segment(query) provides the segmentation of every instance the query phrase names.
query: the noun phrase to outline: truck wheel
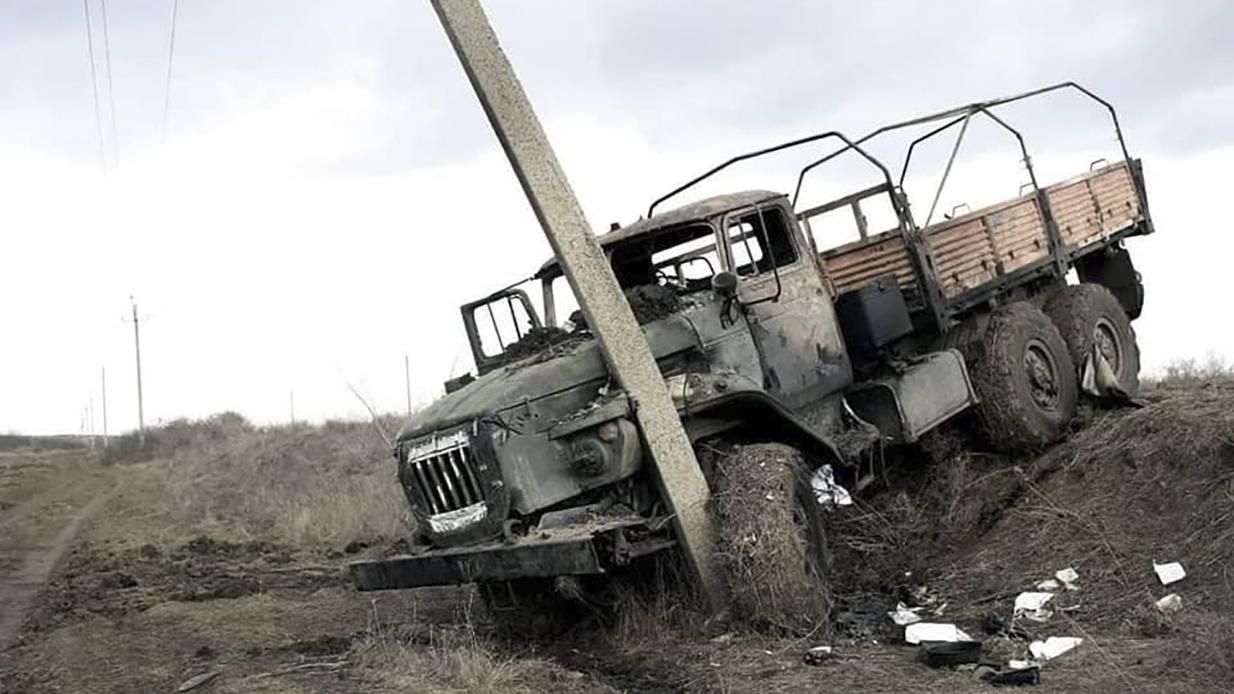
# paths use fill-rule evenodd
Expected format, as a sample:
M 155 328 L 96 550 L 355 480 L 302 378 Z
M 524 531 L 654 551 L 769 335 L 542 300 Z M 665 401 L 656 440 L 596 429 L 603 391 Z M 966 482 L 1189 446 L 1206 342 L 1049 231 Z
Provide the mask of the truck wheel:
M 717 461 L 712 505 L 720 534 L 717 543 L 718 555 L 728 574 L 735 613 L 746 621 L 778 631 L 800 634 L 816 632 L 828 619 L 832 602 L 828 579 L 831 558 L 827 547 L 821 506 L 815 500 L 809 484 L 809 471 L 797 449 L 780 443 L 735 446 Z
M 1043 312 L 1027 302 L 1014 302 L 995 311 L 982 338 L 974 347 L 970 371 L 974 389 L 980 401 L 976 410 L 991 444 L 1000 449 L 1011 450 L 1040 448 L 1059 439 L 1075 414 L 1078 398 L 1076 372 L 1064 341 L 1056 327 Z
M 1133 396 L 1139 388 L 1139 352 L 1135 334 L 1128 316 L 1119 301 L 1106 287 L 1091 283 L 1066 286 L 1046 303 L 1044 311 L 1057 327 L 1068 349 L 1072 361 L 1077 370 L 1082 369 L 1088 354 L 1095 344 L 1111 367 L 1123 390 Z

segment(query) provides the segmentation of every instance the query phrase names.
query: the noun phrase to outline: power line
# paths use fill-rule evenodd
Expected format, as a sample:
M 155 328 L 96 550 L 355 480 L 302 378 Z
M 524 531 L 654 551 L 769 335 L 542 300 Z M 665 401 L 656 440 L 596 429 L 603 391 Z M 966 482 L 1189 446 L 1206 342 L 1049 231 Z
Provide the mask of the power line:
M 112 71 L 110 56 L 110 48 L 106 4 L 106 0 L 100 0 L 104 47 L 107 87 L 111 122 L 113 153 L 113 164 L 118 167 L 119 161 L 118 127 L 116 117 Z
M 105 177 L 107 173 L 107 165 L 99 100 L 92 32 L 92 25 L 90 17 L 89 0 L 83 0 L 86 28 L 88 50 L 90 62 L 90 70 L 93 93 L 94 110 L 96 122 L 96 128 L 99 146 L 101 167 Z
M 170 91 L 174 60 L 175 35 L 177 14 L 178 14 L 178 0 L 173 0 L 172 5 L 172 9 L 167 67 L 165 87 L 165 99 L 162 126 L 162 140 L 165 144 L 169 113 L 170 101 Z

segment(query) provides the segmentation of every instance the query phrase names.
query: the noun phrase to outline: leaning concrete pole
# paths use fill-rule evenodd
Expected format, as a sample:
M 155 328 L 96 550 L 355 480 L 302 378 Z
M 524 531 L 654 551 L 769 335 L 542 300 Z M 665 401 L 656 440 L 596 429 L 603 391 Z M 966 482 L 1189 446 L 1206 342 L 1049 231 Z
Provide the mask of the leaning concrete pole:
M 598 340 L 610 370 L 634 404 L 635 416 L 658 474 L 662 492 L 674 517 L 678 538 L 712 609 L 718 611 L 727 604 L 727 586 L 713 559 L 713 529 L 707 510 L 709 491 L 689 441 L 644 336 L 591 229 L 531 105 L 497 39 L 478 0 L 430 0 L 442 24 L 584 313 L 587 323 Z

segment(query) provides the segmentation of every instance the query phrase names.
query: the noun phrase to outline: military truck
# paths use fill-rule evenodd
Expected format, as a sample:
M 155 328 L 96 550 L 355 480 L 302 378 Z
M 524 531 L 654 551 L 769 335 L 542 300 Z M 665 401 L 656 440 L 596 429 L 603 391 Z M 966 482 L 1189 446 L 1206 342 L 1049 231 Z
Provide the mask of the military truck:
M 991 446 L 1007 449 L 1042 448 L 1064 435 L 1082 397 L 1129 397 L 1138 387 L 1139 356 L 1131 320 L 1140 315 L 1144 291 L 1123 240 L 1152 232 L 1141 164 L 1128 155 L 1114 108 L 1084 87 L 1068 82 L 887 125 L 855 140 L 833 130 L 732 158 L 655 201 L 643 219 L 597 237 L 641 325 L 690 440 L 702 451 L 719 440 L 780 442 L 796 448 L 811 480 L 825 469 L 827 479 L 857 493 L 872 481 L 885 447 L 911 445 L 943 423 L 970 411 Z M 527 280 L 462 306 L 462 319 L 478 373 L 447 382 L 445 395 L 411 417 L 398 435 L 394 452 L 399 479 L 418 525 L 409 553 L 350 565 L 356 587 L 371 590 L 476 582 L 494 607 L 536 600 L 560 577 L 602 577 L 675 546 L 674 534 L 632 413 L 637 406 L 611 377 L 596 341 L 577 312 L 566 321 L 568 286 L 558 263 L 551 259 Z M 945 185 L 965 132 L 974 119 L 988 119 L 1018 147 L 1028 177 L 1019 195 L 994 205 L 935 218 L 938 193 L 921 223 L 902 186 L 914 149 L 946 132 L 958 132 L 938 188 Z M 1078 93 L 1108 111 L 1123 158 L 1050 185 L 1039 184 L 1022 134 L 996 112 L 1006 104 L 1063 91 Z M 801 168 L 794 196 L 760 189 L 717 195 L 661 213 L 662 204 L 736 163 L 818 142 L 835 142 L 836 149 Z M 843 153 L 867 163 L 877 183 L 825 203 L 799 210 L 797 203 L 806 176 Z M 898 178 L 867 149 L 871 141 L 890 132 L 926 130 L 907 146 Z M 802 571 L 821 572 L 826 552 L 814 495 L 797 494 L 813 559 Z M 850 216 L 860 238 L 831 247 L 815 227 L 832 214 Z M 872 230 L 863 208 L 877 202 L 893 209 L 892 228 Z M 708 481 L 715 479 L 714 456 L 699 455 Z M 536 284 L 542 299 L 539 311 L 531 298 Z

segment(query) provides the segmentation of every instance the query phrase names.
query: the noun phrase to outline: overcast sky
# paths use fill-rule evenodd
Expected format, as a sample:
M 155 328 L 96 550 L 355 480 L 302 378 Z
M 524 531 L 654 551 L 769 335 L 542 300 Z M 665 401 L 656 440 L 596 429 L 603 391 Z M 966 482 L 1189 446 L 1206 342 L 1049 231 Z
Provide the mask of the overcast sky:
M 113 0 L 107 3 L 112 86 L 109 98 L 99 0 L 90 0 L 105 156 L 99 154 L 83 3 L 75 0 L 0 0 L 0 326 L 0 431 L 75 432 L 90 398 L 101 430 L 100 370 L 106 366 L 111 431 L 136 427 L 132 326 L 121 321 L 135 295 L 141 315 L 147 423 L 234 409 L 261 423 L 287 420 L 292 389 L 298 418 L 360 417 L 348 381 L 384 411 L 404 408 L 403 357 L 410 355 L 414 400 L 432 400 L 444 379 L 471 368 L 456 306 L 531 273 L 550 253 L 427 1 L 181 0 L 166 135 L 162 131 L 171 0 Z M 1226 2 L 726 2 L 489 0 L 487 8 L 594 226 L 635 220 L 657 194 L 732 154 L 810 132 L 839 129 L 858 134 L 888 120 L 1068 79 L 1079 81 L 1118 105 L 1131 154 L 1143 158 L 1158 235 L 1129 242 L 1148 289 L 1144 316 L 1136 325 L 1148 371 L 1180 357 L 1234 356 L 1225 284 L 1234 243 L 1223 222 L 1234 150 L 1234 6 Z M 1043 180 L 1061 180 L 1118 153 L 1105 115 L 1074 97 L 1061 96 L 1008 114 L 1024 127 Z M 1014 148 L 991 132 L 975 132 L 941 206 L 1011 198 L 1025 177 Z M 711 189 L 789 188 L 801 156 L 739 170 Z M 871 183 L 855 166 L 840 166 L 814 181 L 819 198 Z M 924 214 L 942 150 L 926 153 L 908 191 Z

